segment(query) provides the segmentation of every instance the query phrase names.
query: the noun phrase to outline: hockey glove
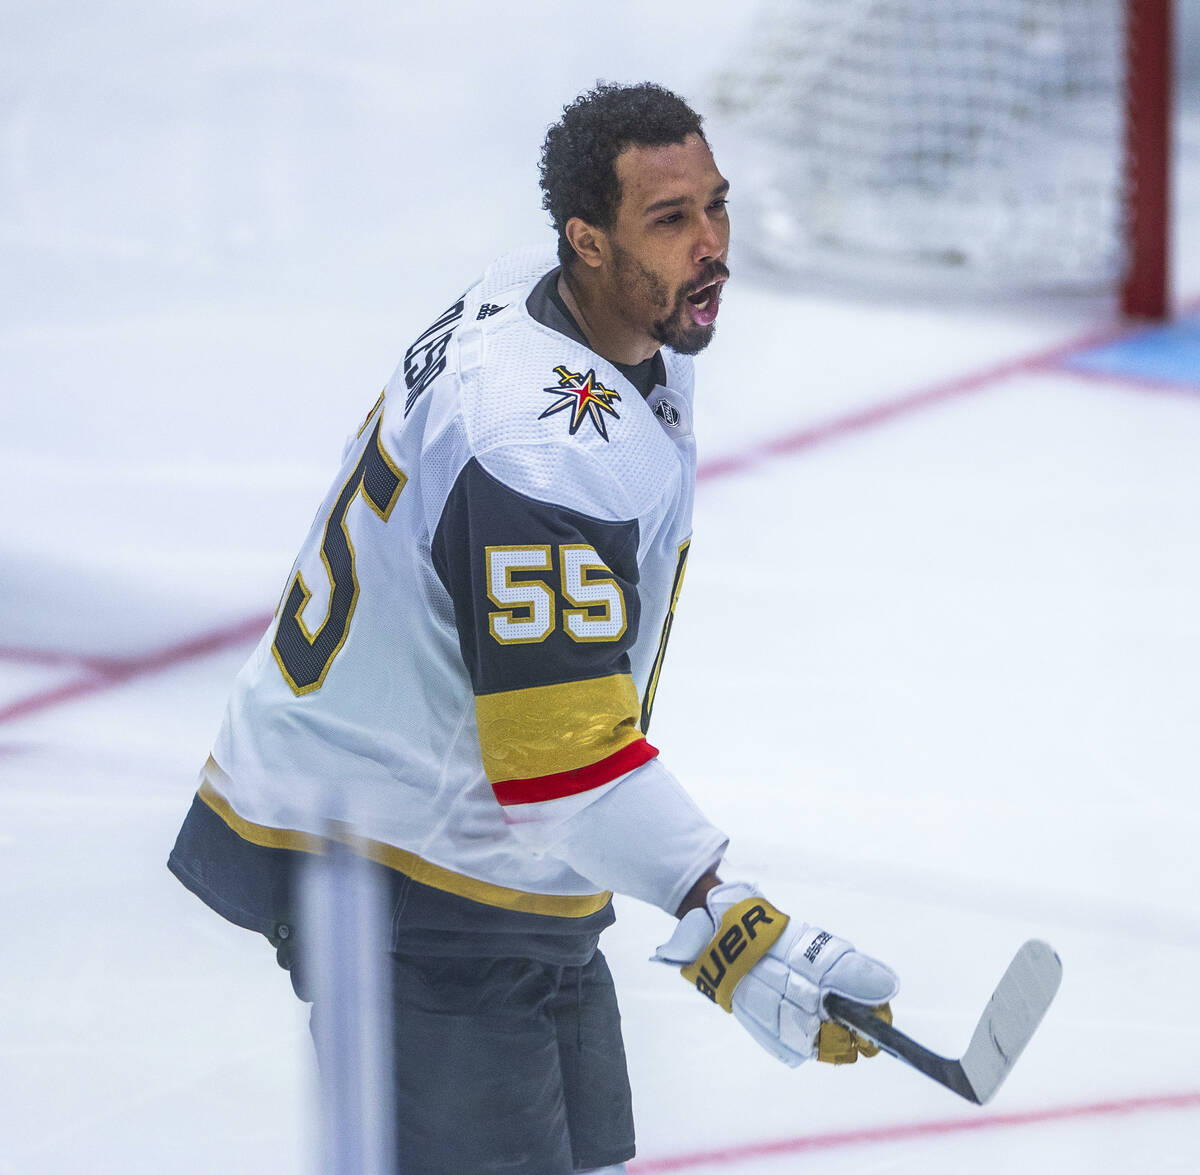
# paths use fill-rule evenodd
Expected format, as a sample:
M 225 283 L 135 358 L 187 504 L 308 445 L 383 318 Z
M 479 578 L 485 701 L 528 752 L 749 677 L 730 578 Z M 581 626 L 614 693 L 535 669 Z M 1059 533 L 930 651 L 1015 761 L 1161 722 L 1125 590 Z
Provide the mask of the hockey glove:
M 694 909 L 682 918 L 670 940 L 658 948 L 653 960 L 679 965 L 686 980 L 736 1018 L 763 1048 L 793 1068 L 813 1056 L 834 1063 L 855 1062 L 859 1053 L 872 1056 L 879 1050 L 825 1016 L 822 1000 L 830 991 L 878 1009 L 877 1013 L 890 1021 L 890 1010 L 883 1006 L 896 995 L 900 984 L 893 970 L 855 950 L 850 943 L 806 924 L 792 921 L 764 899 L 756 887 L 741 881 L 718 885 L 708 893 L 706 907 Z

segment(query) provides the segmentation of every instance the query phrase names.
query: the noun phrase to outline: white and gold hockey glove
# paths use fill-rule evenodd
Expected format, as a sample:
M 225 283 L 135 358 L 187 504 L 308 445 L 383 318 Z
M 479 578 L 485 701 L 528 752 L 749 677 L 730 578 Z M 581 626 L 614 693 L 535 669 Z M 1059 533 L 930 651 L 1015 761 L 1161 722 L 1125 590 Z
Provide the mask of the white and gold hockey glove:
M 829 1021 L 823 1009 L 824 996 L 832 992 L 871 1007 L 890 1022 L 888 1003 L 899 992 L 898 978 L 889 967 L 855 950 L 852 944 L 807 924 L 794 922 L 769 903 L 754 886 L 742 881 L 720 884 L 708 893 L 706 907 L 694 909 L 682 918 L 670 940 L 658 948 L 653 960 L 678 965 L 686 981 L 734 1016 L 763 1048 L 793 1068 L 816 1054 L 819 1060 L 850 1064 L 860 1055 L 873 1056 L 879 1049 L 842 1026 Z

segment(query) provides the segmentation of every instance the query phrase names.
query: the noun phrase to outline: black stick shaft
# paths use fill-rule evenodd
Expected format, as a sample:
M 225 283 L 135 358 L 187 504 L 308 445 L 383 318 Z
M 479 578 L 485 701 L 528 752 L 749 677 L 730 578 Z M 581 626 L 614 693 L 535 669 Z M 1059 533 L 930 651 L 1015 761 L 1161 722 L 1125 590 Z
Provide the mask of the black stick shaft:
M 824 1007 L 833 1019 L 868 1038 L 885 1051 L 975 1104 L 980 1104 L 980 1100 L 968 1081 L 960 1063 L 934 1053 L 874 1015 L 868 1007 L 835 994 L 825 996 Z

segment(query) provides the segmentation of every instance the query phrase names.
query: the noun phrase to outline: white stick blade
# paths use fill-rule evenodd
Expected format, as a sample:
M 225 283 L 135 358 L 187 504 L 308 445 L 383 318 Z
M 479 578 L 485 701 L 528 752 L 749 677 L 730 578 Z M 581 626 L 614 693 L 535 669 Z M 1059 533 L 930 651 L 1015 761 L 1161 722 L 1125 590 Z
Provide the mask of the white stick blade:
M 961 1064 L 963 1071 L 981 1104 L 988 1102 L 1003 1082 L 1033 1035 L 1058 991 L 1061 980 L 1062 966 L 1059 957 L 1049 945 L 1037 940 L 1029 940 L 1019 950 L 998 985 L 977 1027 Z

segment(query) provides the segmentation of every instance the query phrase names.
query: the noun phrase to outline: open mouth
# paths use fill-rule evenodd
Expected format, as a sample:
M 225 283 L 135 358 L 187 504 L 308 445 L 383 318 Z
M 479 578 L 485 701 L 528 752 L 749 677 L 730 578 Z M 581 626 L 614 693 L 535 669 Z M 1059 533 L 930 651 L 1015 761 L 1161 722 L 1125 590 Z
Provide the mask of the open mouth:
M 722 281 L 716 281 L 706 286 L 687 297 L 687 301 L 691 316 L 698 325 L 705 326 L 711 325 L 715 320 L 718 313 Z

